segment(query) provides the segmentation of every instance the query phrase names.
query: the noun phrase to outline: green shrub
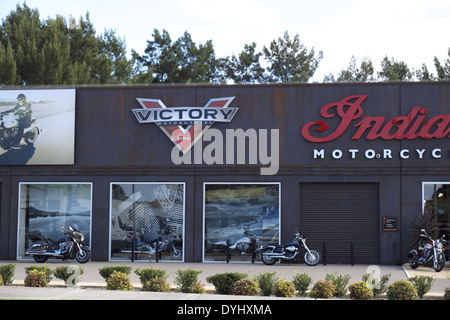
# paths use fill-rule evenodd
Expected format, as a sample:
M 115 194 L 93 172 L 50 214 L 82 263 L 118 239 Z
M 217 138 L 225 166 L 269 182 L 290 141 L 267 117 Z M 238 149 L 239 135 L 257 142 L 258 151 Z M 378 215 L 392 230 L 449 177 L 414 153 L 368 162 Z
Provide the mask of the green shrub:
M 236 281 L 235 285 L 234 294 L 237 295 L 255 296 L 260 294 L 260 290 L 259 285 L 257 281 L 249 278 L 243 278 L 243 279 Z
M 205 294 L 206 292 L 205 288 L 204 287 L 200 282 L 196 282 L 198 283 L 195 283 L 191 286 L 190 291 L 192 293 L 201 294 Z
M 373 295 L 374 297 L 379 294 L 385 293 L 388 287 L 389 277 L 390 279 L 391 274 L 383 275 L 381 277 L 377 278 L 371 277 L 371 273 L 367 273 L 362 276 L 362 281 L 367 282 L 368 286 L 372 289 Z
M 314 285 L 310 293 L 310 296 L 317 299 L 318 298 L 328 299 L 332 298 L 335 294 L 335 290 L 336 290 L 334 286 L 331 282 L 327 281 L 319 280 Z
M 418 297 L 421 299 L 425 294 L 429 292 L 436 279 L 430 276 L 425 276 L 421 275 L 419 276 L 415 276 L 408 279 L 408 280 L 412 282 L 415 287 L 417 291 Z
M 157 277 L 156 278 L 152 278 L 150 279 L 143 285 L 142 290 L 146 291 L 163 292 L 170 292 L 170 286 L 168 282 L 167 282 L 165 278 Z
M 15 264 L 7 264 L 5 265 L 1 265 L 0 268 L 0 274 L 2 277 L 3 281 L 3 285 L 7 286 L 12 284 L 14 277 L 15 270 L 16 266 Z
M 345 296 L 347 289 L 346 290 L 349 281 L 351 277 L 350 275 L 339 275 L 338 276 L 336 272 L 332 274 L 326 274 L 325 279 L 325 281 L 329 281 L 335 287 L 335 291 L 334 296 L 340 297 Z
M 202 271 L 203 270 L 186 269 L 184 270 L 177 270 L 176 274 L 175 283 L 177 285 L 180 287 L 181 292 L 187 293 L 191 293 L 193 285 L 199 283 L 198 276 Z
M 1 274 L 0 275 L 0 286 L 1 286 L 5 285 L 3 283 L 3 278 Z
M 157 278 L 161 278 L 165 280 L 168 278 L 169 274 L 166 270 L 162 269 L 157 269 L 151 268 L 141 269 L 139 268 L 135 270 L 135 274 L 139 276 L 141 284 L 145 285 L 149 280 Z
M 275 296 L 280 297 L 295 297 L 295 286 L 293 282 L 287 280 L 281 279 L 276 283 L 275 288 Z
M 28 271 L 26 276 L 24 280 L 24 285 L 27 287 L 47 287 L 48 285 L 48 278 L 47 274 L 43 271 L 41 271 L 33 269 Z
M 57 267 L 53 270 L 53 274 L 54 274 L 56 278 L 63 280 L 66 284 L 67 285 L 71 286 L 75 285 L 79 282 L 81 281 L 81 276 L 84 272 L 84 270 L 80 267 L 76 265 L 71 265 L 69 266 L 63 266 Z
M 107 283 L 107 289 L 110 290 L 124 290 L 129 291 L 133 290 L 133 287 L 129 278 L 127 274 L 114 270 L 111 275 L 110 275 L 106 281 Z
M 387 290 L 387 296 L 388 300 L 413 300 L 417 299 L 418 296 L 417 291 L 415 287 L 411 281 L 405 280 L 398 280 L 389 286 Z
M 235 286 L 235 283 L 239 280 L 247 277 L 247 274 L 234 272 L 228 272 L 224 273 L 221 273 L 206 277 L 207 282 L 213 284 L 217 293 L 222 294 L 233 294 Z
M 107 281 L 110 276 L 116 271 L 117 272 L 123 273 L 128 276 L 130 274 L 132 267 L 128 266 L 123 266 L 118 265 L 114 266 L 107 266 L 99 268 L 99 274 Z
M 294 285 L 296 289 L 299 293 L 299 295 L 304 296 L 312 282 L 312 278 L 308 275 L 305 273 L 300 274 L 295 271 L 295 274 L 293 280 Z
M 444 295 L 444 299 L 446 300 L 450 300 L 450 288 L 446 287 L 448 288 L 445 288 Z
M 51 281 L 52 279 L 51 275 L 53 274 L 52 269 L 51 271 L 50 267 L 46 264 L 42 265 L 35 265 L 27 267 L 25 267 L 25 271 L 27 275 L 28 274 L 32 271 L 34 270 L 41 271 L 45 274 L 47 283 Z
M 276 272 L 267 272 L 265 273 L 259 274 L 259 275 L 255 277 L 255 279 L 258 283 L 262 295 L 267 296 L 269 296 L 273 294 L 275 290 L 275 283 L 277 282 L 278 278 L 277 276 L 276 278 Z
M 356 282 L 350 285 L 348 288 L 350 292 L 350 297 L 351 299 L 360 300 L 369 300 L 373 298 L 374 297 L 372 289 L 369 286 L 366 282 L 362 281 L 360 282 Z

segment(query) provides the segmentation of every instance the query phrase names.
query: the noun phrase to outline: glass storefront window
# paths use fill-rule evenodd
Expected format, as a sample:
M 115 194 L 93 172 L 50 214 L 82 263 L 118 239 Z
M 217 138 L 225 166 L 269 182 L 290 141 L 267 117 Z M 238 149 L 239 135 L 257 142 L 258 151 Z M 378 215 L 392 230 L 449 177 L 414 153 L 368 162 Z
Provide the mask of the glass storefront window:
M 111 183 L 111 209 L 110 250 L 110 260 L 156 260 L 157 248 L 159 252 L 158 259 L 172 261 L 184 261 L 183 245 L 184 229 L 184 183 Z
M 84 234 L 85 238 L 84 243 L 90 246 L 92 202 L 92 183 L 20 183 L 19 188 L 19 198 L 20 200 L 19 209 L 18 248 L 17 259 L 25 259 L 32 258 L 25 255 L 26 250 L 32 241 L 26 237 L 26 233 L 30 231 L 39 230 L 48 238 L 56 241 L 64 236 L 61 231 L 63 227 L 74 226 Z
M 446 183 L 438 182 L 434 183 L 432 182 L 423 183 L 423 213 L 430 213 L 434 217 L 436 225 L 439 230 L 439 237 L 445 235 L 447 241 L 449 239 L 450 223 L 450 182 Z
M 271 243 L 279 244 L 280 224 L 280 183 L 204 183 L 204 261 L 226 261 L 228 252 L 230 261 L 252 261 L 253 239 L 256 247 Z M 228 251 L 227 242 L 229 247 Z

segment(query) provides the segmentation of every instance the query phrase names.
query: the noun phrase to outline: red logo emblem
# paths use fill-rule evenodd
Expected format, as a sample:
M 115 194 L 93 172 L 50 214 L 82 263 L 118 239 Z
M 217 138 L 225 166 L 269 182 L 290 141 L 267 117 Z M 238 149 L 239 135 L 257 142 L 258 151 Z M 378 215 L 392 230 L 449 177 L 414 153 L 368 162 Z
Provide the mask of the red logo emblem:
M 166 107 L 162 101 L 158 99 L 154 99 L 136 98 L 143 109 L 132 109 L 133 112 L 140 123 L 156 123 L 160 128 L 174 143 L 182 153 L 187 153 L 198 140 L 202 138 L 203 134 L 207 131 L 214 122 L 230 122 L 239 108 L 229 106 L 235 97 L 220 98 L 210 99 L 208 103 L 202 108 L 196 107 L 178 107 L 170 108 Z

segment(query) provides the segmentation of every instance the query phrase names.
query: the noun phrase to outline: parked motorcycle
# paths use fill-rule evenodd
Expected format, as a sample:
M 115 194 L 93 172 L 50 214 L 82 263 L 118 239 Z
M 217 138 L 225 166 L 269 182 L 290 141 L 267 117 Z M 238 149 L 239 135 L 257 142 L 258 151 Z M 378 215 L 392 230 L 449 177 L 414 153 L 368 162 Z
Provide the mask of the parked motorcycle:
M 433 268 L 436 272 L 440 272 L 445 266 L 445 261 L 444 246 L 446 242 L 443 237 L 434 240 L 426 233 L 425 229 L 421 229 L 421 233 L 420 236 L 426 239 L 427 243 L 423 246 L 424 247 L 420 246 L 414 249 L 409 252 L 409 263 L 412 269 L 416 269 L 421 265 Z
M 320 259 L 320 255 L 318 250 L 310 248 L 306 245 L 306 238 L 302 235 L 296 230 L 294 234 L 294 239 L 290 241 L 284 245 L 267 245 L 260 248 L 259 250 L 261 258 L 264 264 L 269 265 L 275 264 L 277 260 L 283 260 L 292 261 L 297 260 L 299 256 L 303 255 L 304 260 L 306 264 L 310 266 L 314 266 L 318 264 Z
M 62 228 L 62 232 L 65 236 L 60 239 L 56 242 L 45 237 L 40 230 L 35 230 L 25 234 L 33 242 L 29 247 L 26 252 L 27 255 L 32 255 L 35 261 L 39 263 L 46 262 L 50 258 L 57 258 L 65 260 L 75 258 L 80 263 L 87 263 L 90 259 L 90 248 L 84 244 L 84 235 L 77 229 L 69 225 L 68 229 Z
M 0 114 L 0 147 L 5 150 L 9 150 L 15 148 L 20 148 L 22 139 L 24 144 L 30 144 L 34 143 L 37 139 L 41 131 L 37 125 L 36 119 L 31 119 L 31 125 L 23 130 L 21 137 L 17 136 L 20 135 L 19 131 L 19 122 L 18 115 L 11 112 L 9 113 L 4 113 Z

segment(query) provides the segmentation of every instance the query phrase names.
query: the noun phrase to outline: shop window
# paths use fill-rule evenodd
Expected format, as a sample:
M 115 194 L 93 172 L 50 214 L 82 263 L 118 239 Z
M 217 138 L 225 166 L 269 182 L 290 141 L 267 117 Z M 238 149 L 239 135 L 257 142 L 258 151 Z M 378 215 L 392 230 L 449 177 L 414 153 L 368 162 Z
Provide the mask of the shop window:
M 262 245 L 273 243 L 279 244 L 280 224 L 280 183 L 204 183 L 204 261 L 254 261 L 253 249 Z
M 56 241 L 64 236 L 62 232 L 62 228 L 74 227 L 81 231 L 85 237 L 84 243 L 90 246 L 92 202 L 92 183 L 20 183 L 19 190 L 20 205 L 19 210 L 18 247 L 18 259 L 32 259 L 24 254 L 31 242 L 26 235 L 27 232 L 38 230 L 47 238 Z
M 450 224 L 450 182 L 446 183 L 431 183 L 423 183 L 423 214 L 430 214 L 436 226 L 438 235 L 440 237 L 445 234 L 446 240 L 449 240 Z
M 110 260 L 149 260 L 184 261 L 183 251 L 184 223 L 184 183 L 111 183 L 111 203 Z

